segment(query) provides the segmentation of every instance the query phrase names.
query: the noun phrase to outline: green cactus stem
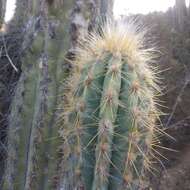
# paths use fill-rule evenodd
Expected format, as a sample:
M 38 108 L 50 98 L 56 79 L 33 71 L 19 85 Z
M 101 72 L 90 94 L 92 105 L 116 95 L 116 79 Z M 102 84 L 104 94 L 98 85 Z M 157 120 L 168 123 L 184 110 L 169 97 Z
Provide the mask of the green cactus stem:
M 156 75 L 156 69 L 150 64 L 154 61 L 155 55 L 155 49 L 145 49 L 145 32 L 139 30 L 139 27 L 131 23 L 125 24 L 122 22 L 112 24 L 107 22 L 100 33 L 96 33 L 90 34 L 78 50 L 78 55 L 74 63 L 75 65 L 74 73 L 69 81 L 69 91 L 66 98 L 67 106 L 64 115 L 64 122 L 61 133 L 64 141 L 63 145 L 64 149 L 62 179 L 64 189 L 107 190 L 136 190 L 143 186 L 143 176 L 146 169 L 151 170 L 151 156 L 153 153 L 153 146 L 157 141 L 158 130 L 155 122 L 160 113 L 157 108 L 156 103 L 156 97 L 160 92 Z

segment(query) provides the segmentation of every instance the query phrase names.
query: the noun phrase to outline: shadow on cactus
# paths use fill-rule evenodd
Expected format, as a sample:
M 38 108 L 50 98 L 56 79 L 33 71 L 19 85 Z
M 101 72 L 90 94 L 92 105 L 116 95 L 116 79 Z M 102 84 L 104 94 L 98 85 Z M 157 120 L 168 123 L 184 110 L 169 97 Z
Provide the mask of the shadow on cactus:
M 144 185 L 144 181 L 143 177 L 146 170 L 154 172 L 151 162 L 152 158 L 158 159 L 156 154 L 159 154 L 155 148 L 160 146 L 158 136 L 165 133 L 160 128 L 156 126 L 156 121 L 161 113 L 157 107 L 158 102 L 157 97 L 161 93 L 159 78 L 156 76 L 158 71 L 153 65 L 157 56 L 157 51 L 153 48 L 147 49 L 145 37 L 146 33 L 141 27 L 131 22 L 126 23 L 122 22 L 114 23 L 108 22 L 102 27 L 101 32 L 90 34 L 83 42 L 78 50 L 76 59 L 74 62 L 75 68 L 69 83 L 69 91 L 66 98 L 67 104 L 64 115 L 64 124 L 62 128 L 61 134 L 64 140 L 63 148 L 64 154 L 62 165 L 62 182 L 61 187 L 64 189 L 107 190 L 132 190 L 141 189 Z

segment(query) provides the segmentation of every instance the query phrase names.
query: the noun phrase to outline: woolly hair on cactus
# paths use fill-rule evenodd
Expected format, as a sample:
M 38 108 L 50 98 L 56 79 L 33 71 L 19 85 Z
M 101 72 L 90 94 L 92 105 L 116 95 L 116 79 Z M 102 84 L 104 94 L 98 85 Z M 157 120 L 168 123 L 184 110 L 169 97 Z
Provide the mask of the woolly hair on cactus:
M 67 104 L 64 115 L 64 124 L 61 131 L 63 139 L 62 181 L 61 188 L 68 190 L 76 190 L 80 189 L 91 190 L 135 190 L 141 188 L 143 184 L 143 177 L 145 170 L 152 170 L 151 161 L 151 156 L 155 157 L 154 152 L 159 141 L 157 135 L 162 132 L 156 125 L 156 119 L 161 114 L 157 107 L 157 97 L 160 93 L 159 78 L 156 76 L 157 70 L 151 63 L 155 61 L 155 48 L 145 49 L 146 42 L 145 37 L 146 32 L 143 29 L 132 22 L 120 22 L 116 23 L 106 22 L 99 32 L 90 34 L 80 48 L 74 62 L 75 68 L 69 83 L 69 91 L 67 92 L 66 99 Z

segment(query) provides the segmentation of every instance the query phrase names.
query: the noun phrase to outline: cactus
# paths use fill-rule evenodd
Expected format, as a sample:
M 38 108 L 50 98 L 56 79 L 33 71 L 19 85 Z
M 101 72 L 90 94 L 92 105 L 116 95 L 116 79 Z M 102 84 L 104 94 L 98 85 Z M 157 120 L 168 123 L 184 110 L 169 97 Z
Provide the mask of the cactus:
M 65 21 L 61 25 L 57 18 L 51 18 L 49 25 L 53 23 L 59 23 L 53 27 L 56 36 L 51 36 L 52 32 L 50 27 L 44 29 L 40 25 L 40 31 L 38 30 L 29 50 L 23 58 L 22 61 L 22 73 L 18 82 L 15 92 L 8 121 L 9 126 L 8 131 L 8 152 L 3 190 L 18 190 L 49 189 L 53 189 L 56 180 L 54 177 L 56 174 L 58 154 L 58 148 L 60 144 L 58 129 L 56 125 L 57 111 L 57 106 L 60 100 L 59 95 L 62 90 L 60 86 L 67 74 L 63 64 L 65 56 L 69 47 L 69 33 L 65 28 L 69 26 L 69 20 L 65 16 L 60 17 Z M 64 8 L 64 14 L 71 10 L 73 4 L 72 4 Z
M 63 123 L 61 134 L 63 140 L 62 179 L 62 189 L 109 190 L 135 190 L 141 188 L 144 184 L 143 176 L 146 170 L 152 171 L 151 159 L 157 145 L 158 139 L 157 135 L 163 132 L 156 125 L 156 119 L 161 114 L 157 107 L 157 95 L 160 93 L 159 80 L 156 75 L 157 71 L 151 63 L 154 61 L 156 56 L 154 48 L 149 49 L 145 48 L 145 36 L 146 32 L 131 22 L 127 24 L 123 22 L 112 23 L 107 21 L 99 32 L 95 32 L 91 34 L 83 41 L 78 49 L 76 58 L 74 62 L 75 67 L 72 75 L 68 83 L 68 89 L 64 105 L 67 104 L 63 117 Z

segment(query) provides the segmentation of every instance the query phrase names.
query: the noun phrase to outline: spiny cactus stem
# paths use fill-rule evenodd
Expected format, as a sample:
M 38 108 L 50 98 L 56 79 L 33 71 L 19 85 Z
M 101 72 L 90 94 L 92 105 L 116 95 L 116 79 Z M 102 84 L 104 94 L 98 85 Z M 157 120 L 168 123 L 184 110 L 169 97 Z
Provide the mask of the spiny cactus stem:
M 71 84 L 71 92 L 74 96 L 74 104 L 70 103 L 73 108 L 69 110 L 70 114 L 77 112 L 82 131 L 80 135 L 81 141 L 82 158 L 76 170 L 76 174 L 81 177 L 75 184 L 79 183 L 82 178 L 85 190 L 136 190 L 141 188 L 145 168 L 150 164 L 150 158 L 151 150 L 154 146 L 152 144 L 156 129 L 152 130 L 155 125 L 155 114 L 160 114 L 155 108 L 155 91 L 160 90 L 155 81 L 154 72 L 148 63 L 153 59 L 152 49 L 144 49 L 144 33 L 139 32 L 139 28 L 135 26 L 129 27 L 124 24 L 119 22 L 114 24 L 108 23 L 102 29 L 102 34 L 94 33 L 88 37 L 84 48 L 80 49 L 76 65 L 80 65 L 74 74 L 79 82 Z M 72 170 L 74 170 L 76 162 L 72 166 Z M 73 120 L 69 124 L 72 128 Z M 74 182 L 73 177 L 69 181 Z
M 112 58 L 109 63 L 108 65 L 108 69 L 104 80 L 102 98 L 101 97 L 100 112 L 100 120 L 98 132 L 98 140 L 96 150 L 96 158 L 95 175 L 92 189 L 95 190 L 99 189 L 106 190 L 108 185 L 109 171 L 110 166 L 111 162 L 111 154 L 113 141 L 114 128 L 114 124 L 117 114 L 118 104 L 121 85 L 121 59 L 120 57 L 118 58 Z

